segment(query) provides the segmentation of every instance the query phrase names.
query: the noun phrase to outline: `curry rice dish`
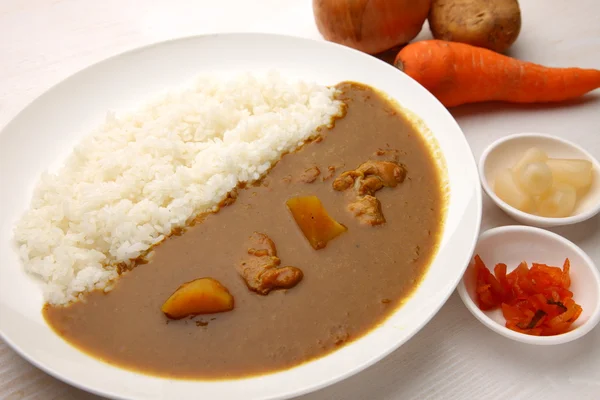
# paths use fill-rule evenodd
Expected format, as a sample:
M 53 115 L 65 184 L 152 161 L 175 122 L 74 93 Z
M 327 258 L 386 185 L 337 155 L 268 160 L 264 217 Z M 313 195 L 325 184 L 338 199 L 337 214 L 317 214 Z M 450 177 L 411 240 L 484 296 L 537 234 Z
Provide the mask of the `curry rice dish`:
M 437 250 L 445 218 L 446 194 L 438 162 L 428 142 L 400 108 L 368 86 L 344 81 L 336 86 L 335 101 L 341 101 L 346 115 L 336 116 L 333 128 L 323 127 L 298 150 L 285 155 L 259 180 L 231 191 L 221 203 L 218 211 L 202 213 L 186 228 L 177 230 L 133 265 L 122 266 L 111 290 L 93 290 L 70 304 L 47 304 L 42 311 L 47 322 L 61 337 L 83 351 L 114 365 L 153 375 L 187 379 L 230 379 L 283 370 L 325 355 L 366 334 L 393 313 L 416 289 Z

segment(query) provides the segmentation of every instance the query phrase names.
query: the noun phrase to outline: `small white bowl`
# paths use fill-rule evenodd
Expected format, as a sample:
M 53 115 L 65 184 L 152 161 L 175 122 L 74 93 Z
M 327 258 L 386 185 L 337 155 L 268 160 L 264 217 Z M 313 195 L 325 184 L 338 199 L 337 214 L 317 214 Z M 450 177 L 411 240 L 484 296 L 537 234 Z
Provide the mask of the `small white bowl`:
M 549 227 L 574 224 L 587 220 L 600 212 L 600 162 L 580 146 L 561 138 L 545 134 L 533 133 L 521 133 L 504 137 L 492 143 L 483 153 L 479 161 L 480 181 L 486 193 L 501 209 L 518 222 L 528 225 L 539 227 Z M 501 169 L 509 168 L 516 163 L 527 149 L 534 146 L 544 150 L 550 158 L 574 158 L 587 159 L 593 163 L 593 182 L 589 190 L 578 202 L 572 216 L 560 218 L 551 218 L 539 216 L 523 212 L 509 205 L 498 197 L 494 192 L 492 188 L 494 177 Z
M 479 255 L 491 272 L 497 263 L 506 263 L 508 272 L 516 268 L 520 262 L 525 261 L 530 265 L 534 262 L 562 267 L 566 257 L 570 260 L 571 291 L 574 295 L 573 299 L 583 308 L 582 313 L 572 326 L 572 330 L 563 334 L 552 336 L 535 336 L 516 332 L 505 327 L 505 320 L 500 309 L 483 311 L 478 307 L 476 297 L 476 280 L 473 263 L 469 266 L 457 288 L 459 294 L 463 302 L 474 316 L 490 329 L 506 337 L 520 342 L 538 345 L 553 345 L 569 342 L 581 337 L 593 329 L 600 320 L 600 274 L 593 261 L 577 246 L 561 236 L 543 229 L 525 226 L 504 226 L 488 230 L 481 235 L 474 253 Z

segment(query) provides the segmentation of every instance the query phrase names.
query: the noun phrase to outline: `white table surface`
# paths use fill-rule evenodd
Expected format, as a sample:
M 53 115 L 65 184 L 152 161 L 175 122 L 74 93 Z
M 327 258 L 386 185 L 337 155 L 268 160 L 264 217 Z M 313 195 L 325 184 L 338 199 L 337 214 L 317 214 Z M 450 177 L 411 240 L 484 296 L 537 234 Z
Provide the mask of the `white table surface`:
M 6 125 L 14 115 L 49 87 L 77 71 L 105 58 L 136 47 L 172 38 L 205 33 L 235 31 L 283 33 L 312 38 L 320 38 L 313 21 L 310 0 L 203 1 L 196 0 L 0 0 L 0 127 Z M 600 399 L 600 326 L 578 341 L 555 347 L 534 347 L 510 341 L 488 330 L 469 313 L 455 293 L 434 319 L 410 341 L 379 363 L 347 380 L 320 391 L 304 396 L 301 400 L 342 399 Z M 515 57 L 548 65 L 600 68 L 600 2 L 596 0 L 523 0 L 521 5 L 523 17 L 523 30 L 511 53 Z M 477 158 L 490 141 L 511 133 L 530 131 L 545 132 L 568 138 L 578 143 L 600 159 L 600 89 L 586 100 L 558 106 L 511 106 L 492 104 L 460 107 L 452 111 L 466 135 Z M 101 399 L 62 383 L 30 365 L 0 340 L 0 400 L 28 399 Z M 600 266 L 600 216 L 581 224 L 552 230 L 579 244 Z M 515 223 L 484 197 L 484 216 L 482 229 Z M 426 25 L 419 38 L 429 38 L 430 34 Z

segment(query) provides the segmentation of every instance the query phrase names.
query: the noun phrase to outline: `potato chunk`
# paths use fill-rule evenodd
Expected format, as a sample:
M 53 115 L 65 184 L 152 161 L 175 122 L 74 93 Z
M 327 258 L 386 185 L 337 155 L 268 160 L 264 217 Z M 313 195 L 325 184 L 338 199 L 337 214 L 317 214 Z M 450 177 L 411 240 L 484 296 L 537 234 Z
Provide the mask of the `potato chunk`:
M 366 194 L 372 195 L 377 191 L 383 187 L 394 187 L 403 182 L 406 176 L 406 170 L 404 166 L 394 162 L 384 161 L 375 161 L 369 160 L 358 167 L 357 169 L 344 172 L 339 177 L 334 180 L 333 185 L 334 190 L 339 191 L 344 191 L 355 185 L 357 179 L 359 181 L 358 190 L 358 194 L 362 196 Z
M 218 313 L 232 310 L 234 306 L 234 299 L 226 287 L 225 287 L 218 281 L 212 278 L 201 278 L 182 284 L 166 301 L 161 308 L 162 312 L 170 319 L 179 319 L 194 315 Z
M 286 203 L 294 218 L 304 235 L 315 250 L 324 248 L 328 242 L 341 234 L 347 230 L 347 228 L 330 217 L 319 199 L 315 195 L 311 196 L 297 197 L 289 199 Z

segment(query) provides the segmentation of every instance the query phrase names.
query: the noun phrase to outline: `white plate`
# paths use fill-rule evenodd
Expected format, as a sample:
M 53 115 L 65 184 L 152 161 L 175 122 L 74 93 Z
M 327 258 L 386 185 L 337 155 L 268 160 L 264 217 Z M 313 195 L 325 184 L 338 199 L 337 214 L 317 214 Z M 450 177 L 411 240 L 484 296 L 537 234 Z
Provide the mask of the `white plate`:
M 395 350 L 423 327 L 443 305 L 458 283 L 470 259 L 479 231 L 481 216 L 481 192 L 476 165 L 469 147 L 460 129 L 450 114 L 435 98 L 412 79 L 390 66 L 368 55 L 331 43 L 267 34 L 225 34 L 193 37 L 161 43 L 129 52 L 106 60 L 81 71 L 52 88 L 23 110 L 0 134 L 0 190 L 2 201 L 0 213 L 0 333 L 4 340 L 31 362 L 54 376 L 80 388 L 109 397 L 123 399 L 183 399 L 200 397 L 210 399 L 276 399 L 287 398 L 321 388 L 357 373 Z M 41 316 L 42 300 L 39 285 L 24 273 L 10 241 L 12 226 L 29 201 L 33 185 L 41 172 L 60 161 L 80 138 L 103 120 L 107 111 L 132 107 L 166 87 L 181 84 L 202 72 L 232 73 L 246 71 L 265 71 L 274 67 L 284 74 L 329 85 L 345 80 L 359 81 L 384 91 L 422 118 L 437 140 L 446 160 L 451 194 L 446 223 L 439 251 L 424 280 L 409 301 L 379 327 L 364 337 L 325 357 L 286 371 L 258 377 L 229 381 L 184 381 L 152 377 L 117 368 L 90 357 L 71 346 L 51 331 Z

